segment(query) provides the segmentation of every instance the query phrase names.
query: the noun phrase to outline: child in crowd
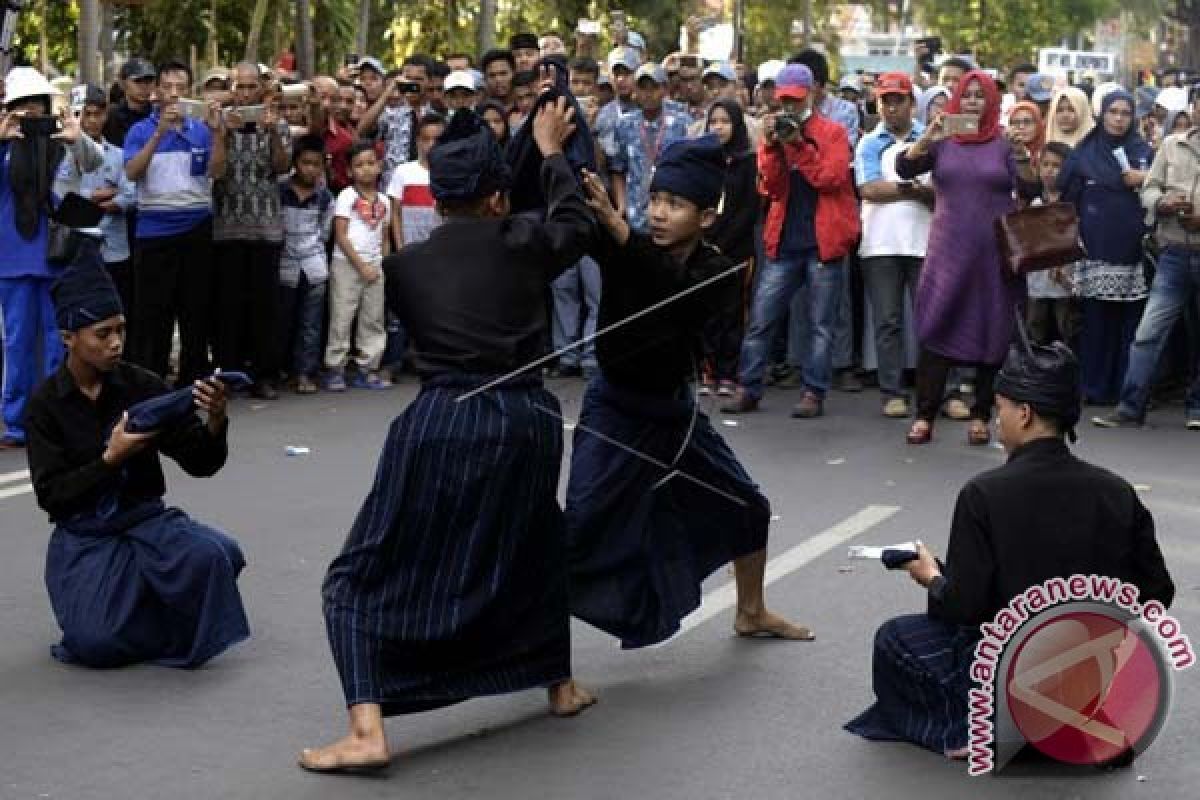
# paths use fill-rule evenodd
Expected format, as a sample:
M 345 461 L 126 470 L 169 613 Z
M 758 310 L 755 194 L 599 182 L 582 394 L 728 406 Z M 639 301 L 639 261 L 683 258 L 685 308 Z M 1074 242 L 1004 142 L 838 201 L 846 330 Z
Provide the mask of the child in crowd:
M 389 389 L 392 383 L 380 375 L 379 368 L 386 344 L 384 279 L 380 264 L 389 251 L 390 204 L 386 195 L 377 189 L 380 173 L 380 161 L 371 143 L 363 141 L 355 144 L 348 153 L 352 185 L 341 192 L 336 201 L 334 226 L 335 244 L 330 270 L 330 320 L 325 357 L 326 376 L 325 389 L 332 391 L 345 391 L 346 385 L 345 368 L 350 355 L 351 325 L 357 321 L 354 333 L 356 372 L 351 381 L 356 388 Z
M 329 273 L 326 246 L 333 228 L 334 198 L 322 181 L 325 163 L 325 142 L 320 136 L 306 135 L 296 140 L 293 155 L 293 172 L 291 178 L 281 185 L 281 204 L 284 220 L 285 238 L 280 263 L 281 313 L 283 340 L 295 391 L 299 394 L 310 394 L 318 391 L 314 380 L 321 358 L 321 338 L 324 321 Z
M 428 165 L 428 154 L 446 129 L 445 117 L 433 113 L 425 115 L 419 122 L 416 130 L 417 150 L 417 159 L 400 165 L 394 173 L 388 188 L 388 193 L 393 210 L 392 231 L 397 250 L 407 245 L 426 240 L 441 220 L 435 209 L 435 204 L 430 188 L 430 177 Z
M 1036 344 L 1046 345 L 1058 339 L 1072 347 L 1081 327 L 1081 315 L 1078 299 L 1073 296 L 1074 268 L 1069 266 L 1031 273 L 1027 278 L 1029 300 L 1027 318 L 1030 334 Z M 1043 187 L 1041 196 L 1034 199 L 1031 205 L 1036 206 L 1057 202 L 1061 196 L 1057 186 L 1058 175 L 1072 148 L 1062 142 L 1050 142 L 1045 145 L 1039 158 L 1039 177 Z
M 104 140 L 102 132 L 107 117 L 108 107 L 106 92 L 96 86 L 82 87 L 82 105 L 79 116 L 81 129 L 102 147 L 104 157 L 103 164 L 97 169 L 80 175 L 80 194 L 98 205 L 106 212 L 99 226 L 104 240 L 101 249 L 101 256 L 117 290 L 125 311 L 127 332 L 133 325 L 133 273 L 127 223 L 127 211 L 136 204 L 136 187 L 126 176 L 122 148 Z

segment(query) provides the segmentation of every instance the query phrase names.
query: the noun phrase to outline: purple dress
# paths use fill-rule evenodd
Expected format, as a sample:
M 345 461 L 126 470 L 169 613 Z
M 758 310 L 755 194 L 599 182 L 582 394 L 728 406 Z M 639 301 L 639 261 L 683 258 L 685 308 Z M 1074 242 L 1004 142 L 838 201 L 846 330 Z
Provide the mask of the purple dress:
M 933 144 L 929 153 L 920 159 L 897 159 L 897 173 L 907 180 L 932 169 L 937 200 L 925 262 L 920 276 L 915 303 L 917 336 L 922 347 L 957 362 L 997 365 L 1003 361 L 1014 332 L 1014 309 L 1024 295 L 1023 282 L 1004 278 L 993 222 L 998 216 L 1013 210 L 1017 172 L 1008 141 L 999 135 L 988 143 L 962 144 L 948 139 Z

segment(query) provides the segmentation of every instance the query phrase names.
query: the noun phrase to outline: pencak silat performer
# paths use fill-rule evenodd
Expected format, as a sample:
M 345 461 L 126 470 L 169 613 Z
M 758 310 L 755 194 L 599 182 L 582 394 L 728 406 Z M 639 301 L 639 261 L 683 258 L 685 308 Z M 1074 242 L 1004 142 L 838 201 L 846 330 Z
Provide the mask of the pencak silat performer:
M 429 157 L 431 188 L 445 221 L 426 241 L 406 248 L 383 262 L 389 304 L 411 335 L 423 390 L 390 428 L 373 485 L 339 555 L 330 566 L 322 592 L 328 634 L 349 710 L 350 735 L 330 746 L 301 753 L 300 766 L 319 772 L 382 767 L 390 761 L 382 718 L 436 708 L 479 696 L 546 686 L 553 714 L 575 715 L 595 700 L 571 680 L 564 521 L 556 497 L 562 450 L 562 430 L 557 401 L 534 375 L 496 381 L 541 356 L 547 323 L 545 296 L 551 280 L 581 257 L 593 232 L 592 219 L 561 147 L 575 127 L 566 99 L 543 107 L 532 124 L 535 140 L 545 159 L 539 175 L 547 205 L 546 218 L 509 214 L 510 172 L 495 141 L 475 114 L 460 110 Z
M 915 581 L 928 590 L 928 613 L 894 617 L 878 629 L 874 643 L 872 682 L 877 701 L 845 728 L 868 739 L 908 741 L 954 758 L 967 757 L 970 669 L 981 623 L 989 621 L 1018 594 L 1051 578 L 1091 574 L 1122 579 L 1139 587 L 1142 599 L 1171 604 L 1175 590 L 1156 539 L 1153 519 L 1132 486 L 1115 474 L 1080 460 L 1070 452 L 1065 439 L 1074 440 L 1081 409 L 1080 371 L 1076 358 L 1063 343 L 1032 347 L 1025 341 L 1012 347 L 996 381 L 999 439 L 1010 454 L 1007 464 L 971 479 L 960 492 L 953 517 L 944 567 L 923 545 L 918 545 L 918 558 L 904 566 Z
M 65 363 L 36 391 L 28 410 L 29 464 L 37 500 L 56 526 L 48 548 L 45 578 L 51 603 L 64 637 L 52 654 L 61 661 L 95 667 L 114 667 L 145 661 L 173 667 L 196 667 L 249 636 L 249 628 L 235 580 L 246 562 L 235 540 L 163 503 L 165 484 L 158 454 L 170 456 L 190 475 L 209 478 L 224 465 L 227 455 L 226 391 L 220 380 L 199 381 L 176 398 L 157 375 L 122 361 L 126 325 L 118 294 L 101 259 L 98 241 L 87 237 L 52 289 L 58 323 L 68 354 Z M 208 415 L 205 423 L 190 408 L 193 404 Z M 146 433 L 132 433 L 134 419 Z
M 625 647 L 642 647 L 666 640 L 679 629 L 682 618 L 701 603 L 701 582 L 722 564 L 734 561 L 737 589 L 736 633 L 746 636 L 764 635 L 801 640 L 813 639 L 812 633 L 768 612 L 762 595 L 770 505 L 694 401 L 704 324 L 737 302 L 738 265 L 702 240 L 703 230 L 715 220 L 722 192 L 725 160 L 718 138 L 708 136 L 670 145 L 659 160 L 650 188 L 649 235 L 632 233 L 594 174 L 584 176 L 590 205 L 604 230 L 593 255 L 601 266 L 604 288 L 599 317 L 600 329 L 633 319 L 596 339 L 600 374 L 589 384 L 574 437 L 567 505 L 572 614 L 621 639 Z

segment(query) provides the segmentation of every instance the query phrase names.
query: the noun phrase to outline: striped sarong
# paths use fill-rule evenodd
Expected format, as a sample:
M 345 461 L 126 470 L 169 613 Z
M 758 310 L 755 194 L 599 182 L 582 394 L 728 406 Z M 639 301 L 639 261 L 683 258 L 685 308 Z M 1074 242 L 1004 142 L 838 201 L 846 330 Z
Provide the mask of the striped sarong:
M 428 379 L 416 399 L 391 425 L 374 481 L 339 556 L 331 564 L 323 588 L 326 626 L 348 705 L 378 703 L 387 715 L 429 710 L 469 698 L 555 684 L 571 675 L 563 519 L 556 497 L 563 443 L 561 420 L 537 408 L 559 411 L 557 400 L 534 377 L 514 380 L 458 403 L 456 399 L 488 379 L 458 375 Z
M 979 629 L 947 623 L 922 614 L 894 617 L 879 628 L 875 637 L 872 666 L 873 688 L 877 699 L 874 705 L 845 725 L 845 729 L 868 739 L 890 741 L 908 741 L 939 753 L 966 747 L 968 735 L 968 693 L 970 686 L 969 672 L 975 646 L 979 637 Z
M 695 410 L 693 388 L 684 385 L 676 394 L 649 395 L 614 386 L 598 375 L 587 388 L 574 438 L 566 509 L 570 556 L 571 614 L 621 639 L 623 648 L 638 648 L 664 641 L 678 631 L 682 618 L 700 605 L 703 580 L 722 565 L 766 547 L 771 506 L 704 414 Z

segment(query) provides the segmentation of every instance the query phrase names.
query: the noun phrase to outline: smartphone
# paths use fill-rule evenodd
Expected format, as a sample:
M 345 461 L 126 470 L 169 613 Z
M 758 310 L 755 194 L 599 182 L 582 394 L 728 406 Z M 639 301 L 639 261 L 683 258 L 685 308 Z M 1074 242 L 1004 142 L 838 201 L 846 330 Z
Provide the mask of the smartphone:
M 241 118 L 244 123 L 257 123 L 260 119 L 264 111 L 264 105 L 249 106 L 237 107 L 234 109 Z
M 912 190 L 915 186 L 915 182 L 911 180 L 901 180 L 896 182 L 896 185 L 903 190 Z
M 310 92 L 307 84 L 301 83 L 283 85 L 281 89 L 281 95 L 285 98 L 289 99 L 304 98 L 308 96 Z
M 578 20 L 577 32 L 584 35 L 589 35 L 598 36 L 601 32 L 601 26 L 599 22 L 595 20 L 585 19 Z
M 947 114 L 944 118 L 944 129 L 947 135 L 960 135 L 977 134 L 979 131 L 979 116 L 971 114 Z
M 403 81 L 397 83 L 397 87 L 400 92 L 406 94 L 412 93 L 413 94 L 421 93 L 421 85 L 416 82 Z
M 353 67 L 357 65 L 361 59 L 360 55 L 357 53 L 348 53 L 344 56 L 343 65 L 349 67 Z
M 23 136 L 27 137 L 48 136 L 57 134 L 62 132 L 62 120 L 56 116 L 37 116 L 35 117 L 21 117 L 19 121 L 20 129 Z
M 201 119 L 206 118 L 208 109 L 207 104 L 202 101 L 189 99 L 181 99 L 177 101 L 180 112 L 183 116 L 195 119 Z

